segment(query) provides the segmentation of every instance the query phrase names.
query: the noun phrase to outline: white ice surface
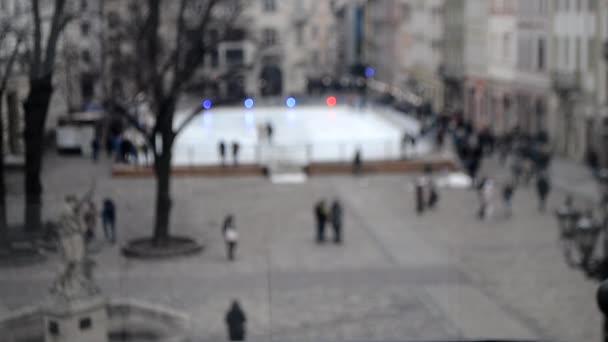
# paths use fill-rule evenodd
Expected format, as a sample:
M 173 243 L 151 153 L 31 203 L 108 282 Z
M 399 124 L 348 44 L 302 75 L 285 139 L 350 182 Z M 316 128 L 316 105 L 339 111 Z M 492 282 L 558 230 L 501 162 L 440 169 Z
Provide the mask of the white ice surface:
M 401 158 L 400 144 L 403 131 L 415 132 L 420 128 L 415 121 L 407 121 L 406 127 L 391 122 L 371 109 L 360 110 L 346 106 L 339 106 L 332 108 L 321 106 L 301 106 L 293 109 L 282 107 L 263 107 L 247 110 L 241 107 L 230 107 L 214 109 L 204 112 L 193 120 L 177 138 L 174 147 L 173 165 L 206 165 L 219 163 L 218 142 L 223 139 L 226 143 L 227 156 L 231 156 L 231 143 L 237 140 L 240 144 L 239 163 L 266 163 L 281 162 L 300 165 L 304 165 L 312 161 L 352 161 L 356 149 L 361 148 L 363 161 Z M 257 126 L 264 126 L 269 121 L 274 129 L 273 140 L 271 145 L 259 134 Z M 188 112 L 183 112 L 176 115 L 176 126 L 184 119 Z M 426 144 L 419 144 L 417 152 L 421 153 L 427 148 Z

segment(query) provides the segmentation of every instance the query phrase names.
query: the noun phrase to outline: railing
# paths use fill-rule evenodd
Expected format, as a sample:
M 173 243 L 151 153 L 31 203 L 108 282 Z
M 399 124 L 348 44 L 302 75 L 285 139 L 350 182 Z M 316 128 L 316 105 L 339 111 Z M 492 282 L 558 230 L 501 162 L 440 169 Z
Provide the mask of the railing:
M 279 144 L 269 144 L 241 145 L 238 155 L 238 164 L 252 164 L 266 166 L 278 163 L 304 166 L 317 162 L 349 162 L 353 161 L 356 151 L 361 150 L 362 161 L 396 160 L 407 158 L 415 158 L 427 153 L 427 147 L 421 142 L 415 147 L 409 144 L 402 148 L 401 139 L 395 139 L 332 141 L 311 143 Z M 221 159 L 217 146 L 209 145 L 181 145 L 177 144 L 174 148 L 173 157 L 173 164 L 177 166 L 198 166 L 221 165 Z M 234 164 L 230 144 L 226 149 L 225 164 L 230 165 Z

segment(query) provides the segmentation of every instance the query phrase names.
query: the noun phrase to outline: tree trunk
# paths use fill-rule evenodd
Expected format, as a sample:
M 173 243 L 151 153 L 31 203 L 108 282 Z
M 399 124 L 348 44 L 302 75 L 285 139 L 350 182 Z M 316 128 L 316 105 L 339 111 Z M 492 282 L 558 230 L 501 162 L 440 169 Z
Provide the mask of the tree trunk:
M 4 248 L 8 242 L 8 230 L 6 210 L 5 190 L 4 167 L 4 135 L 3 108 L 3 93 L 0 92 L 0 249 L 4 249 Z
M 42 203 L 41 199 L 42 189 L 40 173 L 41 173 L 44 139 L 44 129 L 50 101 L 53 92 L 52 81 L 52 75 L 48 75 L 41 78 L 34 79 L 30 79 L 30 91 L 24 103 L 25 121 L 25 132 L 24 136 L 25 142 L 25 210 L 24 214 L 25 230 L 32 233 L 41 231 L 41 221 Z
M 172 152 L 172 148 L 174 139 L 173 126 L 172 128 L 176 99 L 170 96 L 160 102 L 157 115 L 156 130 L 162 136 L 162 151 L 155 151 L 155 159 L 154 164 L 157 187 L 156 205 L 154 234 L 153 239 L 155 245 L 160 246 L 167 244 L 170 236 L 169 229 L 170 213 L 172 205 L 170 190 Z
M 170 194 L 171 152 L 171 146 L 166 146 L 167 144 L 163 140 L 163 150 L 159 157 L 155 159 L 155 173 L 157 184 L 156 200 L 155 221 L 153 241 L 156 246 L 167 245 L 169 238 L 169 227 L 170 213 L 172 205 Z

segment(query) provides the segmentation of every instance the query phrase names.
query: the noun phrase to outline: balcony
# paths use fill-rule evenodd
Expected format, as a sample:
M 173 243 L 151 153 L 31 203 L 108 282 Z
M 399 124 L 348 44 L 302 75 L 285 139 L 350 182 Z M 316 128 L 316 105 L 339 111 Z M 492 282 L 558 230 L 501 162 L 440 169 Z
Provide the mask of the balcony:
M 557 93 L 561 95 L 567 95 L 576 92 L 580 89 L 581 85 L 581 75 L 579 71 L 554 71 L 551 75 L 552 89 Z

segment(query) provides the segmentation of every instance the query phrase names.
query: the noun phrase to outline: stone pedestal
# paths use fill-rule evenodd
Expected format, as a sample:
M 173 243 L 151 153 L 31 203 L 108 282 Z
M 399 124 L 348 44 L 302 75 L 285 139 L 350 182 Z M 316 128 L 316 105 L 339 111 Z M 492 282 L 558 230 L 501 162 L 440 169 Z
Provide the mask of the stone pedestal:
M 106 299 L 101 296 L 92 296 L 92 297 L 80 299 L 59 299 L 52 301 L 43 311 L 45 335 L 45 342 L 108 342 L 108 324 L 107 303 Z

